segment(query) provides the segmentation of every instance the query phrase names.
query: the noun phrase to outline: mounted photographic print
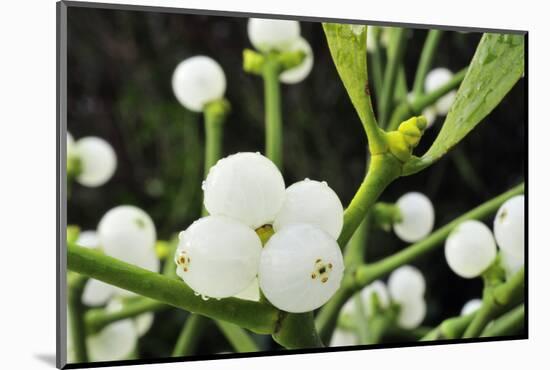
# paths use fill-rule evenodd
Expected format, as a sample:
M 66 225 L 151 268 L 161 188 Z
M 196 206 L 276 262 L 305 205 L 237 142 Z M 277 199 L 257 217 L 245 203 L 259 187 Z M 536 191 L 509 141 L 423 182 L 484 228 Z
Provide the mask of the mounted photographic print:
M 368 349 L 422 345 L 527 338 L 526 231 L 527 111 L 526 32 L 332 19 L 89 3 L 58 2 L 58 154 L 59 158 L 58 335 L 58 366 L 67 368 Z

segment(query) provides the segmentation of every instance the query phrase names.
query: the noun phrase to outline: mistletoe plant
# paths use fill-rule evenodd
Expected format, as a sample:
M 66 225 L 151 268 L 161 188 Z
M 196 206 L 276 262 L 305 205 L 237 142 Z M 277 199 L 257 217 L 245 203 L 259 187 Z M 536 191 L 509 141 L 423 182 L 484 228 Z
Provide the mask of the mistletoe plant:
M 372 33 L 369 54 L 375 73 L 372 91 L 367 72 L 367 27 L 358 25 L 322 24 L 333 61 L 364 129 L 369 155 L 366 174 L 350 203 L 344 209 L 339 198 L 326 182 L 306 179 L 286 187 L 281 171 L 283 130 L 279 82 L 296 83 L 307 77 L 314 63 L 310 46 L 300 35 L 299 22 L 251 19 L 248 25 L 249 40 L 256 50 L 244 50 L 244 71 L 262 77 L 265 88 L 265 157 L 259 153 L 237 153 L 221 159 L 223 127 L 230 105 L 225 99 L 226 80 L 222 67 L 210 57 L 198 56 L 183 61 L 175 70 L 172 82 L 176 97 L 187 109 L 205 113 L 204 215 L 160 249 L 166 260 L 164 271 L 158 273 L 158 259 L 146 266 L 140 258 L 151 253 L 155 239 L 153 222 L 134 208 L 112 209 L 98 225 L 102 250 L 86 247 L 86 242 L 68 234 L 69 305 L 75 361 L 84 361 L 102 329 L 125 333 L 134 330 L 109 326 L 151 312 L 173 306 L 191 313 L 174 348 L 173 355 L 191 354 L 207 318 L 213 319 L 237 352 L 262 350 L 244 329 L 271 337 L 284 348 L 316 348 L 328 345 L 377 343 L 393 332 L 415 341 L 510 334 L 523 324 L 524 261 L 524 187 L 523 182 L 472 209 L 442 227 L 433 230 L 436 213 L 430 199 L 418 192 L 406 193 L 392 204 L 377 201 L 387 186 L 403 177 L 415 175 L 438 161 L 472 131 L 495 108 L 524 73 L 524 39 L 518 35 L 484 34 L 469 66 L 453 75 L 442 68 L 429 72 L 442 31 L 430 31 L 423 48 L 412 92 L 403 91 L 403 61 L 407 30 L 394 29 L 387 38 L 387 62 L 383 68 L 379 30 Z M 485 284 L 482 299 L 466 304 L 461 315 L 447 319 L 435 328 L 420 327 L 426 312 L 426 283 L 422 272 L 409 264 L 442 246 L 450 269 L 463 278 L 482 278 Z M 142 296 L 124 300 L 118 307 L 88 308 L 82 302 L 87 277 Z M 372 229 L 393 230 L 399 238 L 412 245 L 377 261 L 365 261 L 364 252 Z M 430 123 L 423 113 L 432 108 L 447 118 L 429 149 L 420 156 L 414 153 Z M 145 220 L 142 229 L 131 231 L 135 216 Z M 372 92 L 378 95 L 378 120 L 371 102 Z M 493 231 L 481 221 L 494 216 Z M 146 233 L 147 247 L 140 247 L 144 242 L 139 233 Z

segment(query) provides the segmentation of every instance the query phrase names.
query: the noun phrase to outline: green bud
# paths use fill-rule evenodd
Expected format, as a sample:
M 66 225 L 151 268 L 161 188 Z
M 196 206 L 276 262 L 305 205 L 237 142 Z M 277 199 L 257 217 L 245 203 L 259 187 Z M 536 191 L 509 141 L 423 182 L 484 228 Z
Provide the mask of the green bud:
M 243 67 L 244 71 L 250 73 L 254 74 L 261 75 L 264 63 L 265 63 L 265 56 L 253 50 L 249 49 L 245 49 L 243 52 Z

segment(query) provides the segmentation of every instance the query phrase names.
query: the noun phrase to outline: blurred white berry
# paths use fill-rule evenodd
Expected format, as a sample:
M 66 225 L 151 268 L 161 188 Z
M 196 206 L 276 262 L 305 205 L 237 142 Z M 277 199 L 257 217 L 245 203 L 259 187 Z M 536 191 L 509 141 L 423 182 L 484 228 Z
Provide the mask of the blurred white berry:
M 495 239 L 500 249 L 510 256 L 515 256 L 518 260 L 523 258 L 524 252 L 524 195 L 518 195 L 506 201 L 499 209 L 495 217 L 493 227 Z
M 259 278 L 260 286 L 267 299 L 276 307 L 284 311 L 297 313 L 311 311 L 325 304 L 340 287 L 344 269 L 343 258 L 339 246 L 333 238 L 321 229 L 309 224 L 297 224 L 287 226 L 273 235 L 265 246 L 262 251 L 259 270 Z
M 351 346 L 358 345 L 359 343 L 357 336 L 354 332 L 337 328 L 333 333 L 330 343 L 330 347 L 345 346 Z
M 81 170 L 76 179 L 79 183 L 85 186 L 92 187 L 100 186 L 107 182 L 114 174 L 117 164 L 117 160 L 116 155 L 111 145 L 106 141 L 98 137 L 86 137 L 78 140 L 73 144 L 75 154 L 80 160 Z
M 172 78 L 172 87 L 175 95 L 178 100 L 183 106 L 192 111 L 198 112 L 202 111 L 207 103 L 223 98 L 226 88 L 226 78 L 223 70 L 219 64 L 211 58 L 206 56 L 193 56 L 179 63 L 174 72 Z
M 292 43 L 288 49 L 288 51 L 303 51 L 305 54 L 305 58 L 300 65 L 290 69 L 282 72 L 279 77 L 280 81 L 287 84 L 295 84 L 300 82 L 304 80 L 310 73 L 313 67 L 314 59 L 312 50 L 310 44 L 302 37 L 300 37 Z
M 275 231 L 282 229 L 289 225 L 300 223 L 305 223 L 314 225 L 320 228 L 336 239 L 340 234 L 343 224 L 343 207 L 336 193 L 326 183 L 307 179 L 302 181 L 295 183 L 286 189 L 286 198 L 281 209 L 277 215 L 273 226 Z
M 429 198 L 423 194 L 418 192 L 409 192 L 400 197 L 396 203 L 401 215 L 401 220 L 393 225 L 394 231 L 399 238 L 406 242 L 415 242 L 427 236 L 432 231 L 434 224 L 434 208 Z
M 440 67 L 432 70 L 426 75 L 425 84 L 425 90 L 427 94 L 434 91 L 441 87 L 452 79 L 453 75 L 451 71 L 445 68 Z M 439 99 L 438 100 L 435 105 L 437 111 L 439 115 L 446 115 L 450 109 L 453 103 L 456 96 L 456 91 L 454 90 L 448 93 Z
M 224 216 L 207 216 L 196 221 L 181 234 L 175 257 L 178 275 L 196 292 L 206 297 L 223 298 L 233 296 L 241 292 L 251 284 L 257 275 L 262 246 L 259 238 L 253 230 L 240 222 Z
M 413 329 L 417 327 L 421 324 L 425 317 L 426 313 L 426 303 L 423 297 L 420 296 L 413 299 L 407 300 L 406 302 L 400 303 L 400 308 L 398 317 L 397 321 L 399 326 L 406 329 Z
M 89 279 L 86 284 L 83 292 L 82 299 L 83 303 L 89 306 L 101 306 L 107 303 L 116 292 L 114 287 L 101 281 L 93 279 Z
M 250 285 L 242 291 L 236 295 L 235 294 L 235 298 L 236 298 L 253 301 L 259 301 L 260 297 L 260 293 L 259 282 L 257 278 L 254 278 L 254 279 Z
M 473 278 L 478 276 L 491 265 L 496 256 L 496 245 L 491 231 L 486 225 L 479 221 L 473 220 L 469 220 L 461 223 L 447 238 L 445 245 L 445 257 L 450 268 L 458 275 L 464 278 Z
M 127 359 L 136 347 L 138 338 L 134 322 L 130 319 L 124 319 L 108 325 L 99 332 L 88 337 L 87 340 L 88 353 L 90 361 L 94 362 L 99 361 L 114 361 Z
M 251 18 L 248 22 L 247 30 L 249 39 L 254 48 L 263 52 L 266 52 L 274 50 L 279 51 L 286 51 L 291 47 L 294 41 L 300 37 L 300 27 L 299 22 L 290 20 L 261 19 L 257 18 Z
M 465 316 L 470 314 L 476 311 L 480 308 L 482 304 L 482 300 L 478 298 L 477 298 L 469 300 L 465 303 L 461 310 L 460 316 Z
M 524 266 L 524 255 L 516 256 L 505 251 L 501 251 L 500 256 L 501 254 L 502 267 L 504 268 L 507 278 L 509 278 L 515 274 L 520 268 Z
M 243 152 L 234 154 L 220 160 L 211 168 L 203 185 L 204 195 L 204 206 L 211 215 L 222 215 L 236 219 L 255 229 L 266 224 L 271 224 L 275 219 L 284 202 L 285 196 L 285 186 L 283 178 L 279 170 L 270 160 L 258 153 Z
M 92 230 L 88 230 L 84 231 L 81 231 L 79 234 L 77 239 L 75 243 L 80 246 L 82 247 L 89 248 L 99 248 L 100 242 L 99 243 L 99 238 L 97 232 Z
M 364 309 L 368 312 L 370 305 L 370 301 L 372 298 L 375 292 L 377 297 L 381 308 L 387 308 L 390 303 L 390 298 L 388 290 L 385 284 L 381 280 L 377 280 L 372 283 L 363 289 L 360 294 L 362 299 Z
M 388 288 L 391 299 L 397 302 L 402 303 L 415 300 L 424 296 L 426 284 L 423 274 L 417 268 L 410 265 L 405 265 L 398 268 L 392 272 L 388 280 Z
M 154 314 L 150 312 L 149 312 L 138 315 L 134 320 L 134 323 L 138 337 L 140 337 L 146 334 L 152 326 L 154 319 Z
M 152 271 L 159 271 L 159 261 L 155 253 L 154 247 L 156 240 L 156 230 L 153 222 L 149 215 L 138 207 L 127 205 L 123 205 L 111 209 L 103 216 L 98 225 L 97 230 L 101 247 L 106 254 L 113 257 Z
M 435 122 L 437 117 L 437 111 L 434 106 L 429 106 L 431 107 L 428 107 L 422 111 L 422 115 L 426 118 L 427 124 L 427 128 L 431 127 Z

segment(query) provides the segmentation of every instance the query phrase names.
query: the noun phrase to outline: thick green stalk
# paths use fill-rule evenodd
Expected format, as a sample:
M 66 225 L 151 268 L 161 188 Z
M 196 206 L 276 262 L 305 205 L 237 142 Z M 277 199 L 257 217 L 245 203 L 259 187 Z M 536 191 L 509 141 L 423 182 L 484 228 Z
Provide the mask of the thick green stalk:
M 394 111 L 387 127 L 387 131 L 395 130 L 401 122 L 409 117 L 422 114 L 422 111 L 426 108 L 434 104 L 439 99 L 451 91 L 459 87 L 466 74 L 467 68 L 464 68 L 455 74 L 452 79 L 437 89 L 427 94 L 421 95 L 415 95 L 411 102 L 406 101 L 400 104 Z
M 519 306 L 498 318 L 482 332 L 482 337 L 491 337 L 511 335 L 517 334 L 521 332 L 524 328 L 525 322 L 525 311 L 524 304 L 519 305 Z
M 94 250 L 83 248 L 70 244 L 67 249 L 67 261 L 68 269 L 104 282 L 191 312 L 195 312 L 202 315 L 231 322 L 257 333 L 266 334 L 272 333 L 278 318 L 278 310 L 268 304 L 230 298 L 220 300 L 212 299 L 206 301 L 194 293 L 186 284 L 173 278 L 149 271 L 102 254 Z
M 434 232 L 424 239 L 393 255 L 385 258 L 379 261 L 361 266 L 356 271 L 356 280 L 359 287 L 365 286 L 377 279 L 389 273 L 398 267 L 408 263 L 440 246 L 441 244 L 455 227 L 463 221 L 471 219 L 483 219 L 495 213 L 502 203 L 513 196 L 524 193 L 524 185 L 523 183 L 467 212 Z
M 405 52 L 406 44 L 406 30 L 401 28 L 396 28 L 388 48 L 388 62 L 384 77 L 383 88 L 379 106 L 380 107 L 379 116 L 379 120 L 381 127 L 385 127 L 392 107 L 395 85 L 399 69 Z
M 88 362 L 88 357 L 86 343 L 86 339 L 87 333 L 84 319 L 86 310 L 84 305 L 82 302 L 82 296 L 86 283 L 88 279 L 84 276 L 75 274 L 71 274 L 68 280 L 68 289 L 67 293 L 68 305 L 68 312 L 70 325 L 69 330 L 71 331 L 72 345 L 74 355 L 74 359 L 76 363 Z
M 262 74 L 264 81 L 265 117 L 265 146 L 266 156 L 276 164 L 279 169 L 282 169 L 283 154 L 282 145 L 282 123 L 281 98 L 279 76 L 281 68 L 273 53 L 265 56 L 265 62 L 262 69 Z
M 344 213 L 344 225 L 338 241 L 341 248 L 345 247 L 355 231 L 366 216 L 367 213 L 386 187 L 394 180 L 400 176 L 401 170 L 401 163 L 391 154 L 386 153 L 372 156 L 368 172 L 364 180 Z
M 241 328 L 237 325 L 220 320 L 215 320 L 218 327 L 235 350 L 240 353 L 253 352 L 259 351 L 259 348 L 249 335 Z
M 297 314 L 293 314 L 281 312 L 278 324 L 275 331 L 272 336 L 274 340 L 282 346 L 287 349 L 319 348 L 324 346 L 322 341 L 317 332 L 314 323 L 312 312 Z
M 172 357 L 187 356 L 193 354 L 199 342 L 199 338 L 197 338 L 196 334 L 201 332 L 207 322 L 202 316 L 195 314 L 190 314 L 188 317 L 175 345 L 172 353 Z
M 91 309 L 86 313 L 85 317 L 87 332 L 91 334 L 98 332 L 106 326 L 117 321 L 129 318 L 133 318 L 147 312 L 156 312 L 170 307 L 169 305 L 155 300 L 144 297 L 141 297 L 132 302 L 126 303 L 120 310 L 114 311 L 108 311 L 102 308 Z
M 438 45 L 442 35 L 443 35 L 443 31 L 439 30 L 429 30 L 426 40 L 423 47 L 418 66 L 416 71 L 415 78 L 412 91 L 414 95 L 419 95 L 423 93 L 424 88 L 425 78 L 432 65 L 433 59 L 435 55 Z

